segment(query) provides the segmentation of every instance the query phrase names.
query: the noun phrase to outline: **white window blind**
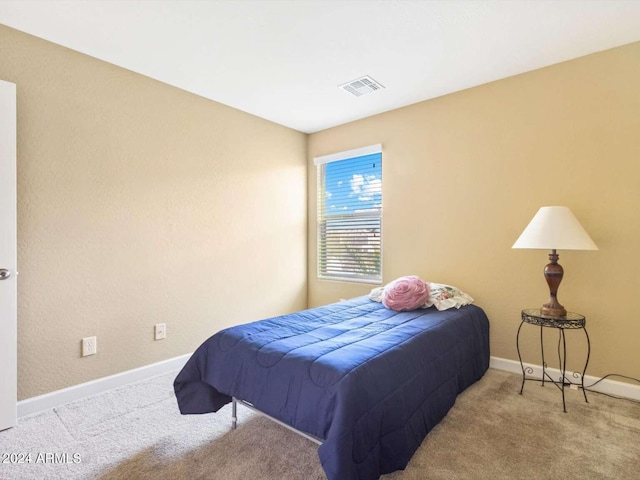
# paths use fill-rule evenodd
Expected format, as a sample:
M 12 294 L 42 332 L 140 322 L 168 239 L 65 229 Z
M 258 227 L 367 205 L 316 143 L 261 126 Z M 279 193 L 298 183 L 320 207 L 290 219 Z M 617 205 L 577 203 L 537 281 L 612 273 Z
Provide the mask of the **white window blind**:
M 380 283 L 382 278 L 381 266 L 382 262 L 381 224 L 382 204 L 382 155 L 380 145 L 373 146 L 313 159 L 318 167 L 318 278 L 376 283 Z

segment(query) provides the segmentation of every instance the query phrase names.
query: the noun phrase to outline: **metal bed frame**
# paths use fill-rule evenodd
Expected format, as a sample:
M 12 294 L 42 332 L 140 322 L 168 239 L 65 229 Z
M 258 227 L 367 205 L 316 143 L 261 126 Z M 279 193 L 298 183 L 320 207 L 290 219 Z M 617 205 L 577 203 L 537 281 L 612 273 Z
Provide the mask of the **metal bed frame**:
M 315 436 L 301 431 L 257 409 L 254 405 L 250 403 L 232 396 L 232 429 L 235 430 L 237 426 L 237 405 L 238 403 L 263 416 L 311 441 L 318 445 L 322 445 L 323 441 L 321 438 Z

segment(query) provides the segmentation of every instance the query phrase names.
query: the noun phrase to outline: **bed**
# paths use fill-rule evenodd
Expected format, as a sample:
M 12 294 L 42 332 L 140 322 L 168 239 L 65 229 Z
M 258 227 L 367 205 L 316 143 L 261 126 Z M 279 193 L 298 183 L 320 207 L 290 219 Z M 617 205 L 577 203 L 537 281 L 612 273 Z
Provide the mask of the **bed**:
M 376 480 L 380 475 L 404 468 L 429 431 L 448 413 L 458 394 L 482 377 L 489 364 L 489 322 L 483 310 L 475 305 L 440 311 L 433 307 L 398 313 L 364 296 L 333 304 L 226 329 L 212 336 L 198 348 L 175 379 L 174 388 L 181 414 L 198 414 L 215 412 L 234 398 L 240 399 L 276 420 L 319 440 L 319 457 L 328 480 Z

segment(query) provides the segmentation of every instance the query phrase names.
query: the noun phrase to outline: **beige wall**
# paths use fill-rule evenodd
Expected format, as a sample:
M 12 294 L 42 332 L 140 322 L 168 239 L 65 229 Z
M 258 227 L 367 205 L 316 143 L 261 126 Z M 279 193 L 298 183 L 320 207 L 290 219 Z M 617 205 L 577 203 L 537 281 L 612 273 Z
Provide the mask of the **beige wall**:
M 0 25 L 0 78 L 17 84 L 18 99 L 19 395 L 22 399 L 194 351 L 203 340 L 224 326 L 301 309 L 306 306 L 306 135 L 294 131 Z M 80 358 L 80 339 L 97 334 L 99 354 L 92 357 Z M 168 339 L 153 341 L 153 324 L 167 323 Z
M 521 308 L 540 306 L 549 296 L 542 272 L 548 252 L 536 250 L 511 250 L 511 246 L 541 205 L 569 205 L 601 250 L 594 252 L 559 252 L 565 275 L 558 298 L 569 310 L 585 313 L 593 347 L 589 373 L 597 376 L 613 371 L 637 377 L 640 370 L 640 324 L 636 301 L 640 288 L 640 101 L 640 42 L 413 105 L 317 133 L 309 137 L 309 219 L 316 218 L 316 173 L 312 157 L 377 143 L 383 144 L 383 273 L 385 282 L 402 275 L 416 274 L 427 280 L 455 284 L 474 296 L 490 317 L 492 355 L 517 360 L 515 341 Z M 368 292 L 372 286 L 316 280 L 316 224 L 309 222 L 309 304 L 313 306 Z M 569 332 L 569 366 L 575 370 L 584 365 L 584 336 L 579 332 Z M 540 364 L 536 329 L 523 331 L 525 360 Z M 553 356 L 556 344 L 551 342 L 549 350 Z

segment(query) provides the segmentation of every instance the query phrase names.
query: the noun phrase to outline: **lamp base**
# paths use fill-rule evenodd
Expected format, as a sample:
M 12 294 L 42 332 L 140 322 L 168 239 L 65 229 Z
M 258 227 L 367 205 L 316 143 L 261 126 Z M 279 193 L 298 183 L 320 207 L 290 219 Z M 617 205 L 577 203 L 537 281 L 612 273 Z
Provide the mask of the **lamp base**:
M 567 313 L 566 309 L 563 306 L 556 302 L 556 306 L 552 306 L 548 303 L 543 305 L 541 309 L 541 314 L 546 316 L 555 317 L 566 317 Z
M 545 266 L 544 275 L 550 290 L 550 297 L 548 302 L 541 307 L 541 314 L 543 315 L 555 317 L 565 317 L 567 313 L 564 307 L 557 301 L 557 291 L 563 277 L 564 272 L 562 266 L 557 263 L 559 256 L 554 248 L 549 255 L 550 263 Z

